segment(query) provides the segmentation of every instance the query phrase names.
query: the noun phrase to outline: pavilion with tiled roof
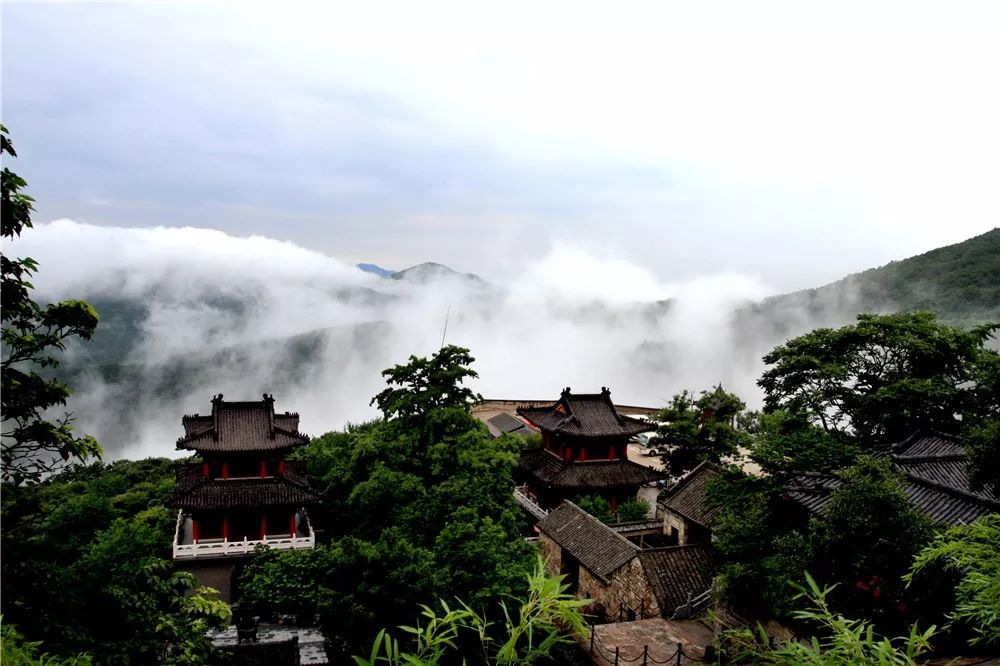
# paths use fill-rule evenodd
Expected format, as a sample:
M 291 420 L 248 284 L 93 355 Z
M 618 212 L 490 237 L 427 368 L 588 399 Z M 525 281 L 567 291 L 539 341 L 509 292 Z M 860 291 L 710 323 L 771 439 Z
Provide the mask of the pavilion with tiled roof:
M 666 478 L 660 471 L 631 462 L 627 457 L 628 443 L 633 436 L 651 429 L 649 422 L 620 415 L 610 398 L 610 390 L 605 387 L 597 394 L 573 394 L 569 387 L 563 390 L 558 401 L 549 405 L 519 408 L 517 414 L 542 433 L 542 449 L 528 452 L 521 459 L 516 471 L 525 483 L 524 492 L 545 509 L 557 506 L 561 501 L 583 495 L 598 494 L 608 499 L 614 513 L 619 503 L 635 498 L 640 486 Z
M 212 414 L 183 416 L 182 422 L 185 433 L 177 442 L 177 449 L 196 452 L 198 458 L 178 464 L 176 487 L 170 504 L 179 511 L 173 547 L 173 558 L 178 561 L 249 557 L 258 543 L 281 549 L 313 548 L 314 534 L 305 507 L 319 498 L 305 479 L 301 465 L 286 458 L 295 448 L 305 445 L 310 439 L 298 431 L 299 415 L 290 412 L 275 413 L 273 396 L 265 394 L 262 400 L 249 402 L 226 402 L 221 394 L 212 398 Z
M 968 475 L 965 448 L 952 437 L 936 433 L 917 433 L 893 446 L 891 457 L 894 468 L 903 473 L 905 479 L 904 492 L 916 508 L 931 519 L 948 525 L 967 524 L 987 514 L 1000 512 L 1000 498 L 987 489 L 972 489 Z M 795 475 L 785 488 L 784 495 L 813 513 L 822 515 L 828 505 L 832 491 L 840 487 L 841 479 L 833 474 L 808 473 Z

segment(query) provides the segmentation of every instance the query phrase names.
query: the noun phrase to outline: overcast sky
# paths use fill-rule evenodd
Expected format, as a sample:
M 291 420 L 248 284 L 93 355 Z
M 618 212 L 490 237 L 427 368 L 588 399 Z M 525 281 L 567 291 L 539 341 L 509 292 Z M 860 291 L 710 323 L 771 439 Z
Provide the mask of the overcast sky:
M 467 3 L 341 3 L 325 7 L 277 3 L 3 3 L 3 116 L 21 156 L 15 165 L 38 201 L 36 222 L 65 217 L 101 226 L 197 226 L 287 240 L 350 262 L 370 260 L 395 269 L 430 259 L 492 278 L 520 271 L 533 259 L 565 242 L 612 261 L 631 260 L 667 280 L 721 272 L 743 273 L 779 290 L 819 285 L 848 273 L 983 233 L 1000 221 L 1000 73 L 1000 5 L 993 3 L 787 3 L 601 4 L 598 11 L 578 3 Z

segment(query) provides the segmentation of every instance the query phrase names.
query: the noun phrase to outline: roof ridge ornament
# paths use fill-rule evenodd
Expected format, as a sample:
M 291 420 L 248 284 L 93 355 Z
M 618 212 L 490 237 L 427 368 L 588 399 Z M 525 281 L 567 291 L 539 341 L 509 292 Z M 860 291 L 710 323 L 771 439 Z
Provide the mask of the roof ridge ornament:
M 223 393 L 218 394 L 213 396 L 212 401 L 213 437 L 215 441 L 219 441 L 219 411 L 223 402 Z

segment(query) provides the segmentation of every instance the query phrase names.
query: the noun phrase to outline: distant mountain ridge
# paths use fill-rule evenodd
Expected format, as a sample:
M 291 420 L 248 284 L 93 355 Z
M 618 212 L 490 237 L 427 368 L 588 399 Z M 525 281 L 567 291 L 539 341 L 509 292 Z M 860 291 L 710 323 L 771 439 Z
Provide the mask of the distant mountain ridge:
M 422 284 L 441 278 L 459 278 L 480 285 L 487 285 L 486 281 L 472 273 L 460 273 L 445 265 L 433 262 L 425 262 L 389 275 L 393 280 L 404 280 Z
M 923 310 L 934 312 L 942 322 L 966 327 L 991 321 L 1000 321 L 1000 227 L 962 242 L 853 274 L 817 288 L 802 290 L 768 298 L 740 309 L 735 315 L 737 327 L 752 326 L 765 336 L 783 337 L 800 333 L 803 322 L 808 322 L 806 330 L 820 326 L 841 326 L 861 312 L 909 312 Z
M 380 277 L 386 278 L 392 276 L 396 271 L 384 268 L 372 263 L 359 263 L 354 266 L 364 272 L 375 274 Z

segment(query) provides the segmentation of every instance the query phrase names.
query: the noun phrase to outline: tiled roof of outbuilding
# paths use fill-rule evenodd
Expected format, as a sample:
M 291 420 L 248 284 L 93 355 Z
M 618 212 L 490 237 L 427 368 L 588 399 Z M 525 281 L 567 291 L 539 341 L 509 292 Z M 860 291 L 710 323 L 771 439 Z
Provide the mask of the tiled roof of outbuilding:
M 636 487 L 659 480 L 665 477 L 664 473 L 627 460 L 587 461 L 566 461 L 545 450 L 536 450 L 526 453 L 521 459 L 518 468 L 543 484 L 551 487 L 571 489 L 619 488 Z
M 517 410 L 518 414 L 541 429 L 577 437 L 627 437 L 651 430 L 650 424 L 644 421 L 620 415 L 610 397 L 610 390 L 605 387 L 597 394 L 572 394 L 568 386 L 562 393 L 559 400 L 550 406 L 542 407 L 521 408 Z
M 609 576 L 634 558 L 640 549 L 603 523 L 571 502 L 565 500 L 560 506 L 553 510 L 537 524 L 538 528 L 576 559 L 589 571 L 606 582 Z
M 987 490 L 972 491 L 966 467 L 965 451 L 961 444 L 942 434 L 912 436 L 894 448 L 893 465 L 906 476 L 905 493 L 915 507 L 931 519 L 952 525 L 971 522 L 984 515 L 1000 512 L 1000 498 Z M 841 485 L 840 479 L 833 474 L 798 474 L 789 481 L 785 494 L 814 513 L 823 513 L 829 501 L 830 493 Z
M 491 436 L 498 437 L 503 433 L 522 434 L 527 435 L 535 432 L 532 428 L 510 414 L 506 412 L 502 412 L 487 420 L 486 424 Z
M 713 575 L 713 563 L 712 548 L 710 544 L 688 544 L 669 547 L 644 550 L 639 553 L 639 558 L 662 613 L 669 618 L 679 606 L 687 602 L 689 594 L 696 596 L 711 588 Z
M 706 527 L 710 526 L 713 519 L 718 513 L 721 507 L 708 507 L 707 502 L 707 490 L 711 481 L 719 476 L 721 472 L 718 466 L 708 461 L 704 461 L 692 470 L 671 489 L 665 502 L 666 507 L 688 519 Z
M 182 420 L 186 435 L 178 440 L 176 448 L 209 452 L 241 452 L 282 450 L 302 445 L 308 442 L 308 437 L 298 432 L 299 416 L 293 413 L 274 414 L 273 397 L 265 394 L 263 401 L 245 402 L 224 402 L 221 394 L 212 399 L 212 414 L 184 416 Z

